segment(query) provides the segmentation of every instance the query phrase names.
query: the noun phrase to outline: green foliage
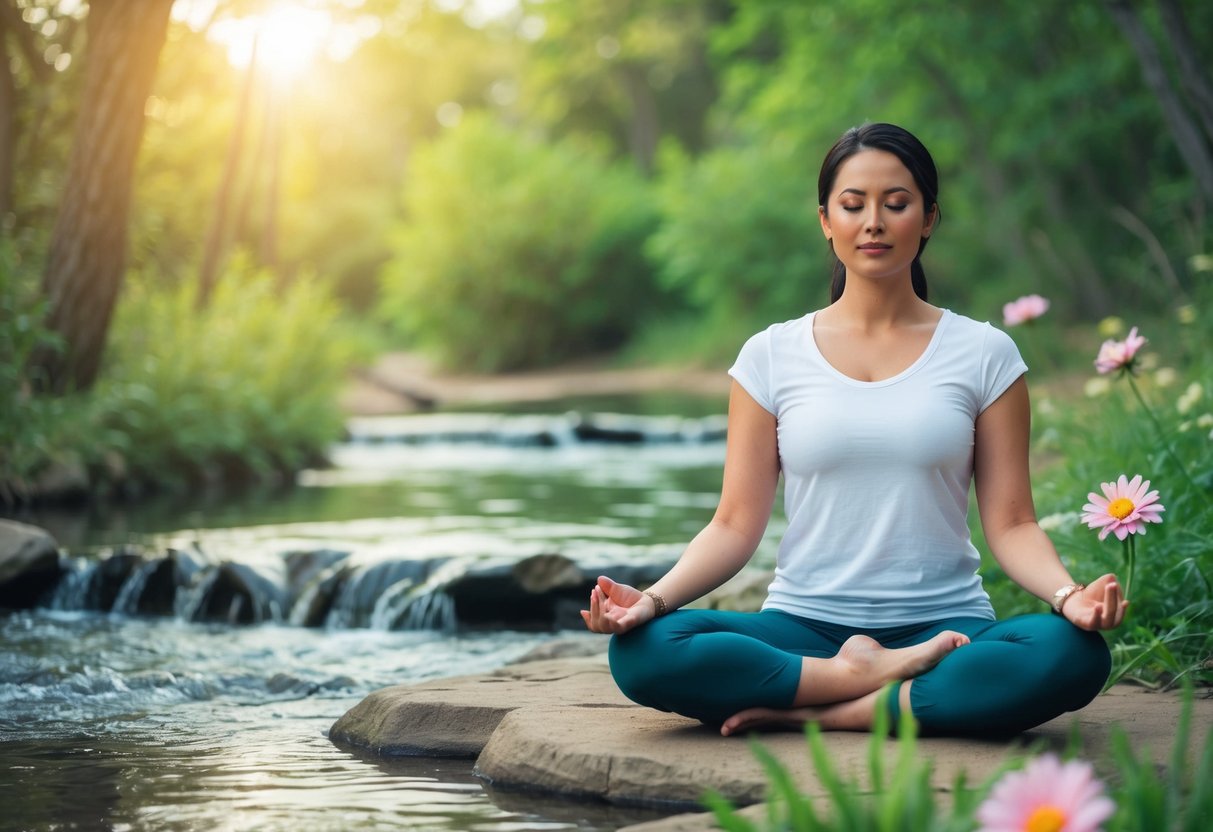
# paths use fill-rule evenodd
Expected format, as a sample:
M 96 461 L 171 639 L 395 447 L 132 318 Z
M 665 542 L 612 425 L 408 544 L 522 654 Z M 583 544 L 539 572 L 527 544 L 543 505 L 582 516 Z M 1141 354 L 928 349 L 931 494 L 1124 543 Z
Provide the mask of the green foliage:
M 865 777 L 845 777 L 836 770 L 819 727 L 812 722 L 806 726 L 809 756 L 824 794 L 817 799 L 802 792 L 785 766 L 759 742 L 751 740 L 751 750 L 763 766 L 768 780 L 765 821 L 754 823 L 739 814 L 731 802 L 718 793 L 710 792 L 703 798 L 720 828 L 732 832 L 902 832 L 909 829 L 936 832 L 967 832 L 976 828 L 975 812 L 1001 777 L 1025 763 L 1029 757 L 1010 756 L 985 782 L 971 786 L 962 771 L 952 787 L 947 808 L 937 805 L 938 794 L 931 784 L 931 761 L 918 758 L 914 720 L 904 713 L 898 731 L 895 766 L 891 773 L 884 772 L 884 748 L 888 731 L 888 719 L 883 697 L 876 707 Z M 1112 727 L 1112 757 L 1106 764 L 1108 793 L 1117 807 L 1106 828 L 1111 832 L 1204 832 L 1213 816 L 1213 728 L 1208 731 L 1198 756 L 1189 747 L 1193 694 L 1190 684 L 1184 688 L 1183 706 L 1169 763 L 1161 773 L 1148 751 L 1134 751 L 1120 726 Z M 1072 756 L 1078 746 L 1071 746 L 1066 756 Z
M 712 791 L 704 799 L 721 828 L 735 832 L 758 832 L 764 830 L 787 832 L 901 832 L 905 830 L 931 830 L 935 832 L 967 832 L 973 828 L 972 815 L 981 796 L 987 791 L 995 779 L 1016 761 L 1010 760 L 983 784 L 971 788 L 963 771 L 957 776 L 947 808 L 940 805 L 939 795 L 932 784 L 932 761 L 918 756 L 915 721 L 904 711 L 898 728 L 895 763 L 891 771 L 885 771 L 885 746 L 890 727 L 885 692 L 876 704 L 865 779 L 846 777 L 835 769 L 819 725 L 810 722 L 806 727 L 808 751 L 817 778 L 826 794 L 816 800 L 800 791 L 786 767 L 760 743 L 751 739 L 750 748 L 763 766 L 768 779 L 766 820 L 764 824 L 755 824 L 738 815 L 729 800 Z
M 739 319 L 748 327 L 790 317 L 826 299 L 829 271 L 825 245 L 817 220 L 812 178 L 802 160 L 779 148 L 754 145 L 740 148 L 722 148 L 703 156 L 693 165 L 671 153 L 660 190 L 664 221 L 648 247 L 659 268 L 660 277 L 668 287 L 684 292 L 693 307 L 712 320 Z
M 54 348 L 58 342 L 42 323 L 46 304 L 37 297 L 37 275 L 15 245 L 6 240 L 0 240 L 0 499 L 6 498 L 4 483 L 28 472 L 46 459 L 55 444 L 45 430 L 47 424 L 56 423 L 64 410 L 64 403 L 56 400 L 43 400 L 32 395 L 26 368 L 29 357 L 38 347 Z
M 170 290 L 157 289 L 137 276 L 131 281 L 114 326 L 106 368 L 92 402 L 95 427 L 124 457 L 137 478 L 155 481 L 293 470 L 318 457 L 341 432 L 337 395 L 346 370 L 361 355 L 327 287 L 317 279 L 301 277 L 283 288 L 271 276 L 237 264 L 223 277 L 206 310 L 194 309 L 195 287 L 186 284 Z
M 982 318 L 996 318 L 1002 302 L 1033 290 L 1053 297 L 1056 315 L 1070 319 L 1108 314 L 1118 302 L 1159 308 L 1198 283 L 1185 257 L 1208 249 L 1210 226 L 1194 180 L 1177 153 L 1155 95 L 1144 85 L 1135 55 L 1102 4 L 1089 0 L 1067 4 L 993 3 L 976 12 L 942 0 L 929 0 L 891 10 L 886 0 L 858 0 L 848 3 L 742 3 L 728 24 L 715 30 L 713 43 L 725 84 L 718 115 L 737 129 L 772 140 L 796 142 L 810 171 L 846 127 L 868 121 L 901 122 L 924 140 L 940 165 L 943 224 L 925 258 L 935 298 Z M 1203 31 L 1212 22 L 1208 5 L 1183 4 L 1190 31 Z M 1137 175 L 1117 175 L 1129 163 Z
M 384 313 L 395 325 L 448 365 L 467 369 L 498 370 L 541 365 L 619 346 L 643 319 L 663 303 L 640 249 L 657 219 L 645 184 L 628 171 L 603 164 L 568 142 L 545 146 L 482 118 L 469 118 L 440 139 L 416 151 L 404 193 L 407 218 L 397 235 L 394 257 L 384 275 Z
M 1207 351 L 1209 324 L 1189 309 L 1181 309 L 1175 318 L 1140 322 L 1142 333 L 1151 340 L 1139 355 L 1139 366 L 1132 378 L 1097 376 L 1092 368 L 1076 382 L 1072 377 L 1035 392 L 1034 455 L 1037 459 L 1034 488 L 1039 517 L 1073 575 L 1088 580 L 1110 571 L 1124 577 L 1123 545 L 1112 536 L 1101 542 L 1079 519 L 1088 492 L 1099 492 L 1100 483 L 1138 474 L 1151 481 L 1166 509 L 1162 523 L 1150 526 L 1137 542 L 1137 568 L 1127 620 L 1121 628 L 1107 633 L 1114 655 L 1113 681 L 1131 679 L 1151 685 L 1174 684 L 1188 675 L 1206 683 L 1213 682 L 1213 551 L 1208 544 L 1213 537 L 1213 359 Z M 986 577 L 1000 616 L 1039 610 L 1039 603 L 1014 589 L 1006 577 L 994 572 Z M 1091 360 L 1096 355 L 1101 336 L 1089 330 L 1082 352 Z

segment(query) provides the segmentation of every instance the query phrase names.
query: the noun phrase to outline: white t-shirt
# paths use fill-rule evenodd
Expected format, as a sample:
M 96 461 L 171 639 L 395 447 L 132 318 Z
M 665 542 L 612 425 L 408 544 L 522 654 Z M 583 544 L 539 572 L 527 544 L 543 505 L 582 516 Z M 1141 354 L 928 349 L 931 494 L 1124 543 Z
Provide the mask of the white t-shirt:
M 976 572 L 981 559 L 969 536 L 967 521 L 976 417 L 1028 369 L 1011 338 L 996 328 L 944 310 L 928 347 L 911 366 L 890 379 L 866 383 L 840 373 L 821 356 L 813 336 L 813 314 L 774 325 L 748 339 L 730 373 L 756 402 L 775 416 L 788 526 L 778 551 L 777 568 L 764 607 L 851 626 L 893 626 L 960 616 L 994 619 L 993 608 Z

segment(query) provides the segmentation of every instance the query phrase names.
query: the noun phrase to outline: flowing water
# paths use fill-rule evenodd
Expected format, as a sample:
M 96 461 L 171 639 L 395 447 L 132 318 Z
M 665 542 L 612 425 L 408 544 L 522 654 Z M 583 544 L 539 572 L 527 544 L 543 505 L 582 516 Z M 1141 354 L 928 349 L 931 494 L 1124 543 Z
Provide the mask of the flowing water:
M 369 692 L 381 686 L 490 671 L 556 638 L 597 643 L 595 635 L 532 621 L 515 629 L 474 625 L 471 603 L 457 598 L 454 581 L 474 570 L 557 556 L 587 569 L 661 568 L 708 519 L 717 499 L 723 458 L 723 425 L 719 416 L 574 418 L 557 414 L 450 414 L 352 421 L 349 440 L 332 450 L 333 468 L 305 472 L 288 492 L 223 500 L 162 501 L 82 513 L 41 512 L 17 518 L 47 527 L 70 553 L 67 576 L 34 610 L 0 614 L 0 829 L 279 829 L 608 830 L 661 815 L 655 812 L 496 792 L 473 777 L 471 761 L 378 757 L 337 747 L 326 738 L 332 722 Z M 151 616 L 152 586 L 170 562 L 177 575 L 164 609 Z M 768 541 L 758 558 L 772 557 Z

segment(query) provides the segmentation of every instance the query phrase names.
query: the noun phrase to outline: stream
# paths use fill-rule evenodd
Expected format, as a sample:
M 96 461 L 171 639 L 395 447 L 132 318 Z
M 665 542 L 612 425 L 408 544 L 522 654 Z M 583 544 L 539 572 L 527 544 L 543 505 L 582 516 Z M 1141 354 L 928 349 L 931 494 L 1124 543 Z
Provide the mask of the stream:
M 69 555 L 65 577 L 34 609 L 0 613 L 0 828 L 11 829 L 199 830 L 238 829 L 610 830 L 662 816 L 660 811 L 497 792 L 473 776 L 471 760 L 378 757 L 335 746 L 326 736 L 332 723 L 368 693 L 382 686 L 490 671 L 556 639 L 593 642 L 601 637 L 575 629 L 575 605 L 555 592 L 540 615 L 518 617 L 517 605 L 494 608 L 468 588 L 470 578 L 513 574 L 520 563 L 573 565 L 584 571 L 613 569 L 639 575 L 663 569 L 710 517 L 718 497 L 724 451 L 723 403 L 689 402 L 680 414 L 653 413 L 643 401 L 614 401 L 596 410 L 436 414 L 351 420 L 347 440 L 332 449 L 330 467 L 302 472 L 295 487 L 278 493 L 152 501 L 80 511 L 42 510 L 12 517 L 49 529 Z M 773 561 L 778 519 L 758 552 L 758 563 Z

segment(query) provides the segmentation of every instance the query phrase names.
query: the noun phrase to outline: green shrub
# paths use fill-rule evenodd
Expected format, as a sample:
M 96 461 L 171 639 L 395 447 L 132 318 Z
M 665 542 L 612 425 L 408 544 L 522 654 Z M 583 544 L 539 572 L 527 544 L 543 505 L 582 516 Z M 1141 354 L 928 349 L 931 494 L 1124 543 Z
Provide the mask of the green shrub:
M 404 191 L 406 218 L 396 234 L 393 258 L 383 274 L 383 313 L 398 330 L 449 367 L 490 371 L 531 367 L 616 348 L 663 303 L 643 254 L 643 243 L 657 222 L 648 187 L 631 171 L 609 166 L 569 143 L 541 144 L 483 118 L 469 118 L 413 155 Z
M 0 240 L 0 500 L 11 500 L 14 495 L 4 493 L 9 485 L 32 473 L 53 456 L 57 443 L 54 429 L 69 408 L 64 400 L 39 398 L 33 395 L 27 372 L 27 362 L 32 353 L 40 347 L 54 348 L 59 341 L 42 324 L 46 304 L 37 297 L 38 274 L 30 264 L 38 259 L 24 256 L 10 240 Z
M 133 274 L 116 317 L 102 377 L 91 398 L 93 419 L 100 442 L 122 452 L 136 478 L 159 482 L 222 474 L 244 475 L 296 469 L 322 453 L 340 434 L 342 423 L 336 401 L 346 369 L 361 356 L 357 343 L 325 284 L 304 276 L 281 288 L 271 276 L 237 264 L 224 275 L 205 310 L 195 310 L 193 285 L 161 290 Z
M 815 171 L 792 153 L 764 146 L 718 149 L 690 163 L 675 156 L 668 158 L 660 194 L 664 223 L 650 242 L 648 251 L 658 265 L 660 279 L 670 288 L 684 293 L 696 309 L 712 320 L 739 319 L 749 328 L 796 317 L 828 299 L 829 253 L 816 218 Z

